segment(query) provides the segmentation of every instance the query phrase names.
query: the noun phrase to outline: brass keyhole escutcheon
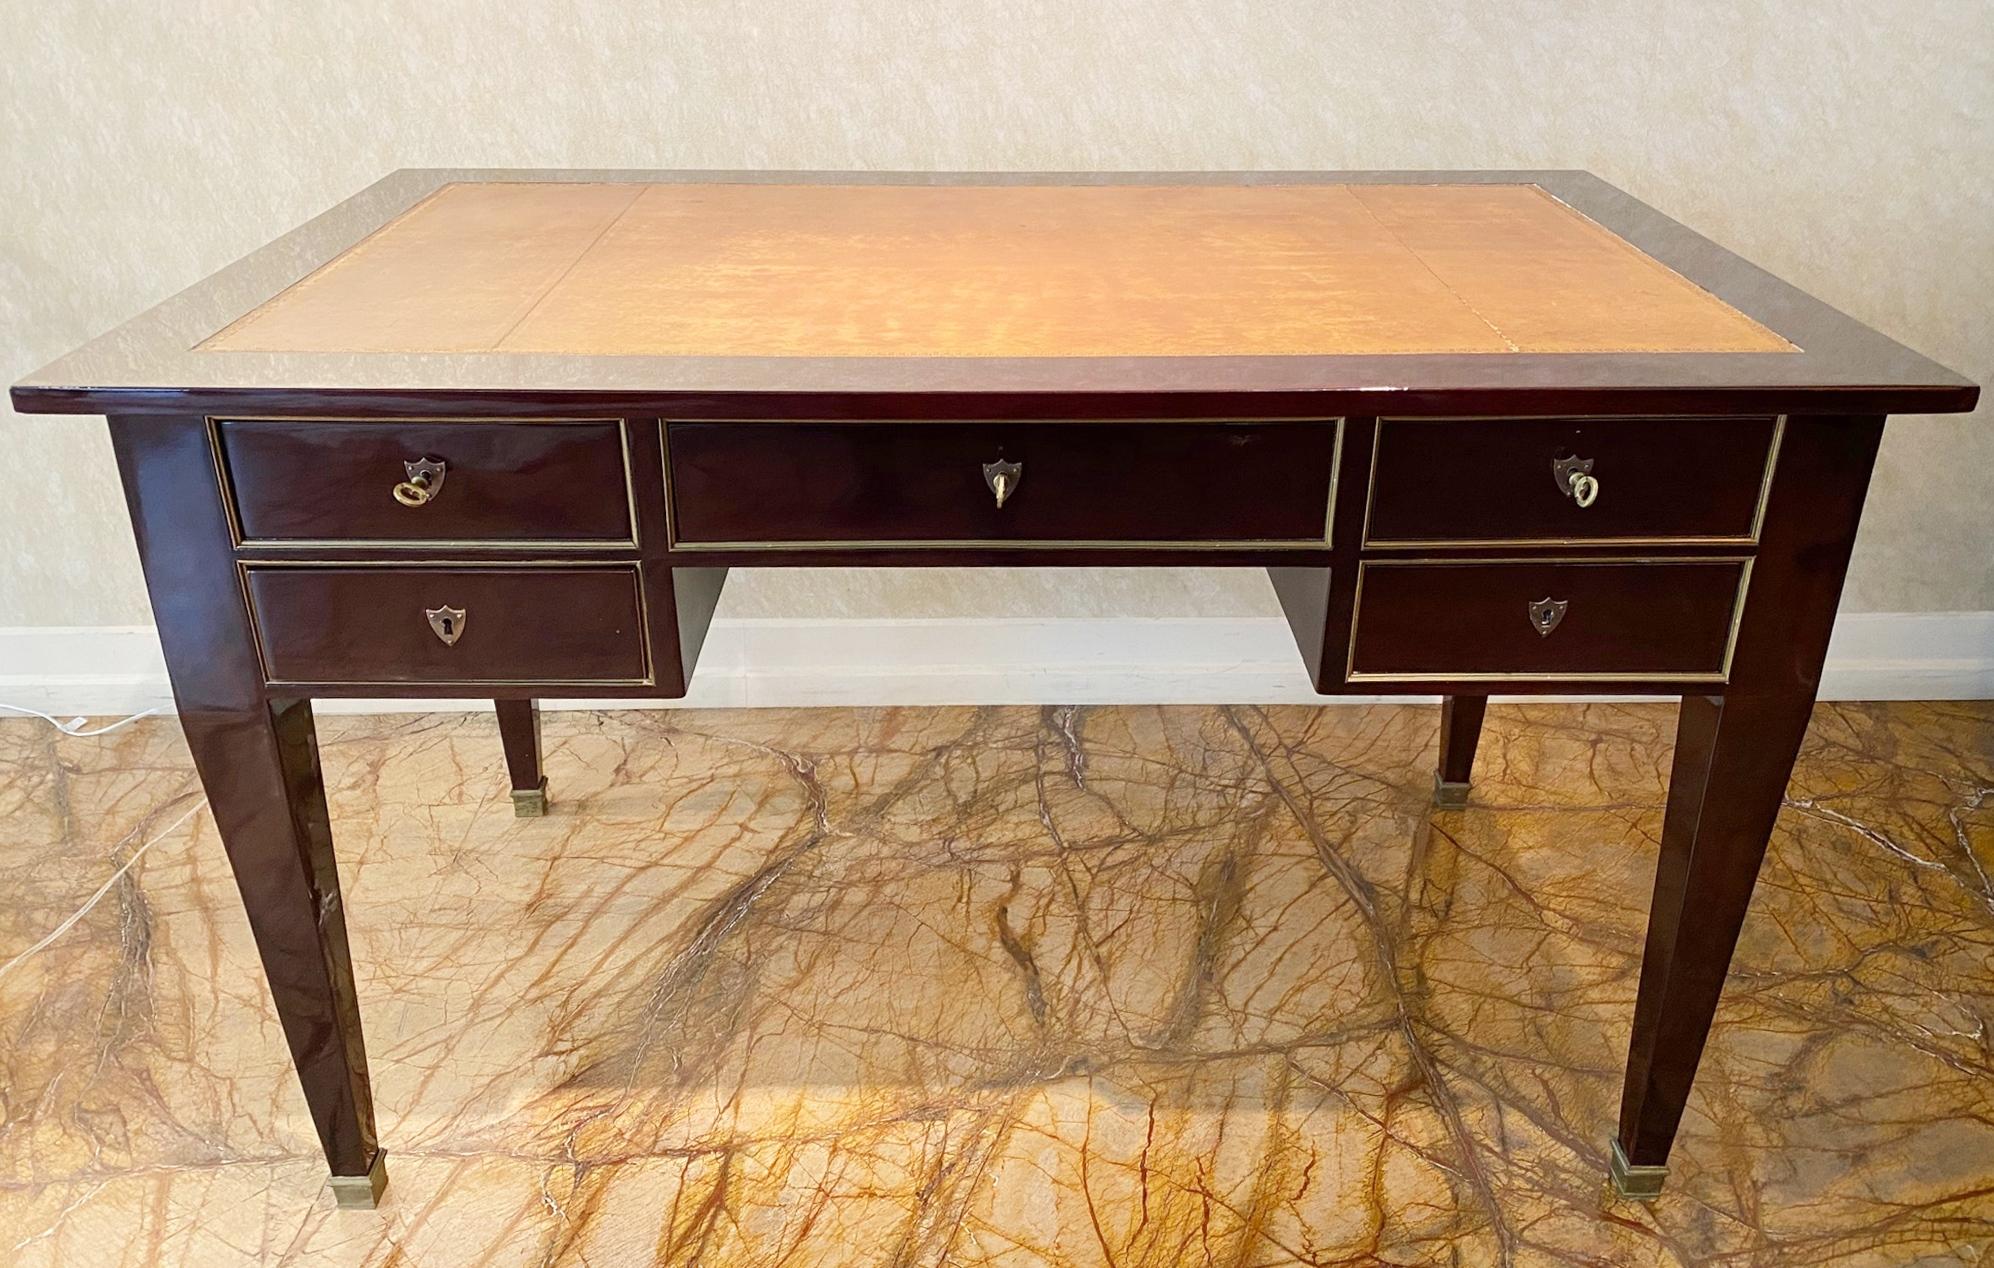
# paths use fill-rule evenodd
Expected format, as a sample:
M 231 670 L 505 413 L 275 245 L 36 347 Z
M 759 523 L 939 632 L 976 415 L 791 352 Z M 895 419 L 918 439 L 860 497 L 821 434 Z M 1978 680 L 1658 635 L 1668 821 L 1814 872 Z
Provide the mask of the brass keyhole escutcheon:
M 1591 473 L 1595 464 L 1593 459 L 1572 456 L 1553 460 L 1552 464 L 1554 476 L 1561 493 L 1571 498 L 1580 509 L 1592 506 L 1600 490 L 1600 483 Z
M 1016 490 L 1021 479 L 1022 463 L 999 460 L 983 464 L 982 471 L 986 484 L 994 494 L 996 507 L 1002 508 Z
M 396 501 L 405 506 L 418 507 L 425 505 L 440 493 L 446 473 L 446 465 L 443 461 L 425 458 L 404 461 L 407 478 L 393 486 L 392 493 Z
M 425 618 L 436 637 L 447 646 L 454 646 L 463 635 L 467 614 L 465 609 L 445 606 L 424 610 Z
M 1569 606 L 1569 601 L 1552 599 L 1548 597 L 1529 603 L 1528 612 L 1529 620 L 1541 637 L 1548 637 L 1558 626 L 1564 618 Z

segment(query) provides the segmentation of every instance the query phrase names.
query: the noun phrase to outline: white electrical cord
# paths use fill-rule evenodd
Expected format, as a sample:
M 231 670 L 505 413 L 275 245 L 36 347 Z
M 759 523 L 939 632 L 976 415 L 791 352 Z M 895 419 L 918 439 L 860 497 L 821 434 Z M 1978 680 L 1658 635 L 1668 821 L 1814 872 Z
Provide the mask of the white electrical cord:
M 4 977 L 20 964 L 55 941 L 80 921 L 139 860 L 151 847 L 171 834 L 208 804 L 206 797 L 201 796 L 172 823 L 139 846 L 131 855 L 79 908 L 39 940 L 0 966 L 0 979 Z M 140 829 L 135 828 L 128 838 Z
M 108 734 L 143 718 L 158 714 L 160 710 L 154 707 L 97 728 L 83 729 L 89 719 L 78 716 L 65 723 L 53 716 L 35 709 L 0 702 L 0 710 L 36 717 L 47 722 L 63 734 L 75 738 L 87 738 Z
M 39 940 L 0 966 L 0 979 L 4 977 L 24 961 L 53 943 L 88 914 L 151 847 L 171 834 L 208 804 L 204 795 L 176 818 L 172 823 L 139 846 L 80 907 Z M 74 738 L 87 738 L 105 735 L 160 712 L 156 706 L 96 728 L 87 728 L 88 718 L 76 717 L 66 723 L 48 713 L 22 706 L 0 703 L 0 710 L 41 719 L 66 736 Z M 132 830 L 134 835 L 146 820 Z

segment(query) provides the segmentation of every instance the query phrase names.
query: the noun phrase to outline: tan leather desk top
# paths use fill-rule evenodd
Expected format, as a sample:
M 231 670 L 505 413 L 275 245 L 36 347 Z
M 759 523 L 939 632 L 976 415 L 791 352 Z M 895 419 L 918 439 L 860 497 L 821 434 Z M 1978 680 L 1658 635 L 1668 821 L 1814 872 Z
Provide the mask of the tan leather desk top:
M 505 183 L 451 183 L 200 346 L 204 349 L 259 352 L 542 353 L 583 356 L 1121 357 L 1561 352 L 1793 352 L 1793 345 L 1530 184 L 951 186 L 784 184 Z

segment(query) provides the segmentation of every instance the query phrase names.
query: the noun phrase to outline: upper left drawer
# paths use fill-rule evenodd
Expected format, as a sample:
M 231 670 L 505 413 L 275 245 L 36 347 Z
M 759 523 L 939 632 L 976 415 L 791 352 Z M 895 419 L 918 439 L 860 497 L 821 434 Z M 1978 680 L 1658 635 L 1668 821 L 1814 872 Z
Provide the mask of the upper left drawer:
M 236 533 L 244 544 L 352 543 L 379 546 L 545 544 L 629 546 L 634 522 L 625 424 L 619 421 L 383 422 L 225 419 L 213 424 L 218 462 Z

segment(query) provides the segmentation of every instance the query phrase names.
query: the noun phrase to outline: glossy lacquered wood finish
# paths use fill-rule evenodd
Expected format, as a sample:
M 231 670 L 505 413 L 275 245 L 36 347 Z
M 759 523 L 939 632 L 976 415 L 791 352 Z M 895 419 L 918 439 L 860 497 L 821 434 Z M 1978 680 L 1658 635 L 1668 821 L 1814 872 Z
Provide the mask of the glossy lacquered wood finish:
M 1455 694 L 1444 697 L 1439 739 L 1440 757 L 1435 782 L 1435 804 L 1443 808 L 1457 808 L 1465 805 L 1487 703 L 1487 696 Z
M 1722 681 L 1726 677 L 1730 636 L 1747 566 L 1741 561 L 1373 561 L 1362 564 L 1350 659 L 1350 682 L 1385 676 L 1454 682 L 1477 677 Z M 1533 606 L 1545 600 L 1564 606 L 1555 627 L 1544 633 L 1532 619 Z
M 725 569 L 668 566 L 663 433 L 654 419 L 635 421 L 632 472 L 639 538 L 654 544 L 649 554 L 603 549 L 599 560 L 366 564 L 366 543 L 291 549 L 282 560 L 235 548 L 204 420 L 117 420 L 114 431 L 176 676 L 225 703 L 203 710 L 185 696 L 189 730 L 237 858 L 276 848 L 300 863 L 244 880 L 302 1072 L 337 1175 L 365 1175 L 377 1162 L 343 940 L 328 926 L 301 947 L 281 914 L 288 903 L 327 906 L 335 879 L 310 749 L 308 709 L 291 694 L 491 692 L 502 697 L 501 727 L 516 788 L 541 778 L 529 696 L 599 689 L 616 674 L 640 674 L 645 639 L 660 643 L 655 684 L 631 690 L 680 695 L 724 581 Z M 1511 688 L 1610 678 L 1616 689 L 1667 690 L 1678 675 L 1721 678 L 1744 561 L 1685 550 L 1616 562 L 1600 555 L 1495 559 L 1484 549 L 1426 561 L 1355 545 L 1371 490 L 1327 481 L 1337 465 L 1367 469 L 1377 431 L 1366 418 L 1345 429 L 1341 456 L 1314 447 L 1284 455 L 1305 470 L 1347 544 L 1310 553 L 1330 563 L 1271 569 L 1318 685 L 1343 691 L 1342 656 L 1356 664 L 1350 690 L 1447 690 L 1437 794 L 1464 793 L 1490 673 Z M 1621 1143 L 1634 1166 L 1658 1165 L 1675 1130 L 1749 887 L 1740 880 L 1755 864 L 1816 679 L 1879 422 L 1875 419 L 1796 419 L 1782 448 L 1746 610 L 1739 615 L 1729 697 L 1685 705 L 1685 741 L 1675 782 Z M 1144 522 L 1152 479 L 1091 482 L 1093 523 Z M 228 785 L 265 769 L 283 817 L 258 827 L 254 801 Z M 456 647 L 438 640 L 422 613 L 447 603 L 468 614 Z M 1565 598 L 1572 606 L 1548 637 L 1532 627 L 1527 608 L 1535 598 Z M 723 438 L 783 438 L 782 424 L 727 423 Z M 777 563 L 811 563 L 822 544 L 806 538 L 771 553 Z M 935 427 L 944 442 L 1033 433 Z M 1335 436 L 1331 424 L 1279 427 L 1284 438 Z M 935 557 L 984 562 L 999 556 L 976 544 Z M 1055 545 L 1027 542 L 1021 561 L 1061 560 Z M 1243 435 L 1263 433 L 1200 426 L 1198 445 Z M 1060 442 L 1110 429 L 1060 424 Z M 1713 814 L 1709 797 L 1732 779 L 1743 781 Z M 232 649 L 218 659 L 177 652 L 210 644 Z M 1725 718 L 1737 719 L 1737 756 L 1729 756 Z M 1117 439 L 1150 431 L 1144 424 L 1114 424 Z M 1716 912 L 1717 923 L 1684 921 L 1688 909 Z M 1164 454 L 1185 429 L 1161 426 Z M 1135 470 L 1155 457 L 1136 445 Z
M 230 491 L 240 539 L 250 543 L 325 542 L 427 547 L 439 543 L 630 543 L 634 515 L 621 421 L 376 422 L 222 419 L 215 424 L 219 460 Z M 443 464 L 443 477 L 427 501 L 413 507 L 395 499 L 395 488 L 408 479 L 408 463 L 426 459 Z
M 543 784 L 539 712 L 538 703 L 533 700 L 500 699 L 493 702 L 511 784 L 515 791 L 537 789 Z
M 177 698 L 328 1159 L 338 1177 L 379 1175 L 370 1096 L 307 697 L 472 695 L 496 698 L 515 783 L 539 767 L 527 724 L 535 695 L 682 696 L 731 564 L 1249 564 L 1266 566 L 1319 691 L 1445 693 L 1440 785 L 1465 783 L 1488 691 L 1679 693 L 1689 684 L 1632 1040 L 1618 1149 L 1632 1168 L 1660 1166 L 1674 1137 L 1824 656 L 1884 410 L 1966 410 L 1978 389 L 1582 173 L 1171 174 L 1170 186 L 1353 185 L 1384 209 L 1404 186 L 1531 184 L 1786 342 L 1796 350 L 1272 355 L 1248 337 L 1206 355 L 908 356 L 655 356 L 196 351 L 199 345 L 454 180 L 520 181 L 518 173 L 403 173 L 12 389 L 22 410 L 113 413 L 112 432 Z M 516 438 L 451 461 L 449 537 L 397 541 L 402 509 L 386 499 L 404 449 L 484 435 Z M 1147 176 L 673 174 L 608 174 L 608 183 L 784 185 L 805 204 L 812 184 L 990 187 L 1145 185 Z M 1594 459 L 1602 501 L 1575 514 L 1548 469 L 1565 444 Z M 497 280 L 569 248 L 531 232 L 489 254 Z M 565 442 L 616 425 L 628 483 L 606 496 L 607 446 Z M 1023 461 L 1010 505 L 995 507 L 982 464 Z M 1559 276 L 1522 286 L 1523 311 L 1559 317 Z M 423 614 L 445 604 L 467 610 L 457 647 L 438 641 Z M 1786 417 L 1763 514 L 1754 510 L 1773 418 Z M 218 452 L 207 416 L 258 421 Z M 361 478 L 383 502 L 357 516 L 339 492 Z M 1528 615 L 1540 598 L 1571 605 L 1547 636 Z M 452 503 L 468 470 L 488 504 Z M 244 511 L 242 545 L 230 520 L 229 490 Z M 482 431 L 506 419 L 545 433 Z
M 1351 620 L 1356 599 L 1357 553 L 1353 545 L 1360 541 L 1367 500 L 1367 481 L 1354 473 L 1369 472 L 1376 435 L 1375 418 L 1352 418 L 1345 421 L 1339 476 L 1331 513 L 1331 539 L 1339 545 L 1334 566 L 1301 566 L 1295 563 L 1270 563 L 1266 572 L 1294 636 L 1310 681 L 1319 693 L 1340 692 L 1347 665 Z
M 378 1147 L 366 1058 L 333 846 L 308 700 L 265 691 L 253 633 L 236 579 L 229 530 L 205 428 L 197 417 L 166 427 L 113 417 L 111 432 L 181 723 L 242 897 L 278 1014 L 331 1172 L 335 1177 L 365 1177 L 376 1166 Z
M 1736 636 L 1731 687 L 1723 697 L 1689 695 L 1683 701 L 1621 1110 L 1619 1145 L 1636 1167 L 1664 1164 L 1682 1115 L 1762 859 L 1814 701 L 1883 420 L 1859 418 L 1796 421 L 1787 435 L 1770 494 L 1752 591 Z
M 1366 545 L 1425 547 L 1460 544 L 1631 543 L 1717 542 L 1749 543 L 1754 537 L 1779 425 L 1773 417 L 1470 419 L 1446 421 L 1380 419 L 1365 532 Z M 1598 488 L 1585 506 L 1554 474 L 1560 459 L 1583 459 Z
M 1795 418 L 1783 441 L 1743 613 L 1734 606 L 1748 560 L 1689 545 L 1632 559 L 1544 550 L 1509 559 L 1468 547 L 1434 560 L 1357 544 L 1371 490 L 1348 479 L 1331 491 L 1330 470 L 1367 470 L 1377 430 L 1364 418 L 1345 428 L 1343 452 L 1290 455 L 1320 487 L 1341 545 L 1316 544 L 1301 565 L 1270 568 L 1312 675 L 1325 690 L 1447 691 L 1436 799 L 1450 805 L 1464 792 L 1488 688 L 1675 690 L 1684 678 L 1707 680 L 1714 696 L 1685 705 L 1685 739 L 1671 801 L 1620 1145 L 1634 1167 L 1661 1165 L 1680 1117 L 1779 789 L 1811 700 L 1879 420 Z M 596 693 L 652 640 L 655 680 L 630 694 L 680 694 L 721 590 L 725 568 L 674 567 L 667 547 L 665 437 L 656 420 L 633 420 L 632 470 L 641 550 L 600 548 L 569 559 L 446 564 L 368 562 L 366 545 L 235 550 L 203 420 L 118 419 L 115 431 L 156 596 L 174 648 L 226 643 L 229 655 L 176 671 L 232 702 L 187 721 L 206 778 L 223 787 L 217 816 L 237 801 L 227 781 L 261 777 L 285 815 L 271 827 L 227 817 L 233 857 L 289 850 L 298 867 L 244 880 L 287 1024 L 336 1175 L 364 1175 L 377 1166 L 349 972 L 339 931 L 326 927 L 302 945 L 282 912 L 305 903 L 336 908 L 335 884 L 301 694 L 495 694 L 503 701 L 501 728 L 514 781 L 539 779 L 530 695 Z M 1151 514 L 1147 480 L 1093 482 L 1092 523 Z M 446 648 L 422 615 L 441 604 L 465 608 L 464 639 Z M 1547 637 L 1531 624 L 1528 608 L 1538 598 L 1562 598 L 1572 606 Z M 821 560 L 824 543 L 804 538 L 762 556 L 783 565 Z M 731 422 L 713 428 L 773 445 L 788 433 L 784 424 Z M 1008 558 L 984 543 L 933 552 L 936 561 L 986 563 Z M 1029 542 L 1009 559 L 1040 564 L 1068 559 L 1054 543 Z M 1284 434 L 1335 435 L 1329 424 L 1288 425 Z M 496 611 L 499 647 L 478 640 Z M 1200 444 L 1227 438 L 1226 430 L 1200 425 Z M 184 503 L 193 513 L 155 514 L 160 501 Z M 1105 427 L 1051 423 L 1077 437 Z M 1021 491 L 1045 468 L 1027 463 Z M 1132 437 L 1150 426 L 1113 424 Z M 888 485 L 906 480 L 887 462 Z M 1153 457 L 1137 446 L 1136 470 Z M 936 426 L 944 441 L 966 433 Z
M 1326 544 L 1331 483 L 1337 469 L 1337 422 L 1257 423 L 1226 422 L 1121 424 L 667 423 L 668 475 L 675 547 L 933 543 L 996 544 L 1170 543 L 1175 545 L 1285 543 L 1321 548 Z M 999 506 L 984 466 L 996 463 L 1016 464 L 1015 487 Z
M 266 676 L 272 682 L 351 685 L 436 682 L 464 684 L 646 684 L 649 678 L 637 568 L 625 565 L 582 567 L 363 567 L 250 565 L 243 570 Z M 445 618 L 456 641 L 447 643 L 428 614 L 441 609 L 459 614 Z
M 728 574 L 727 568 L 702 561 L 699 566 L 675 567 L 665 552 L 669 539 L 661 426 L 655 418 L 630 421 L 631 444 L 630 461 L 634 488 L 644 491 L 636 500 L 643 603 L 649 659 L 654 686 L 653 695 L 675 698 L 685 694 Z
M 538 817 L 547 811 L 547 782 L 542 770 L 540 720 L 538 702 L 531 699 L 499 699 L 494 701 L 496 717 L 509 777 L 516 815 L 520 817 Z

